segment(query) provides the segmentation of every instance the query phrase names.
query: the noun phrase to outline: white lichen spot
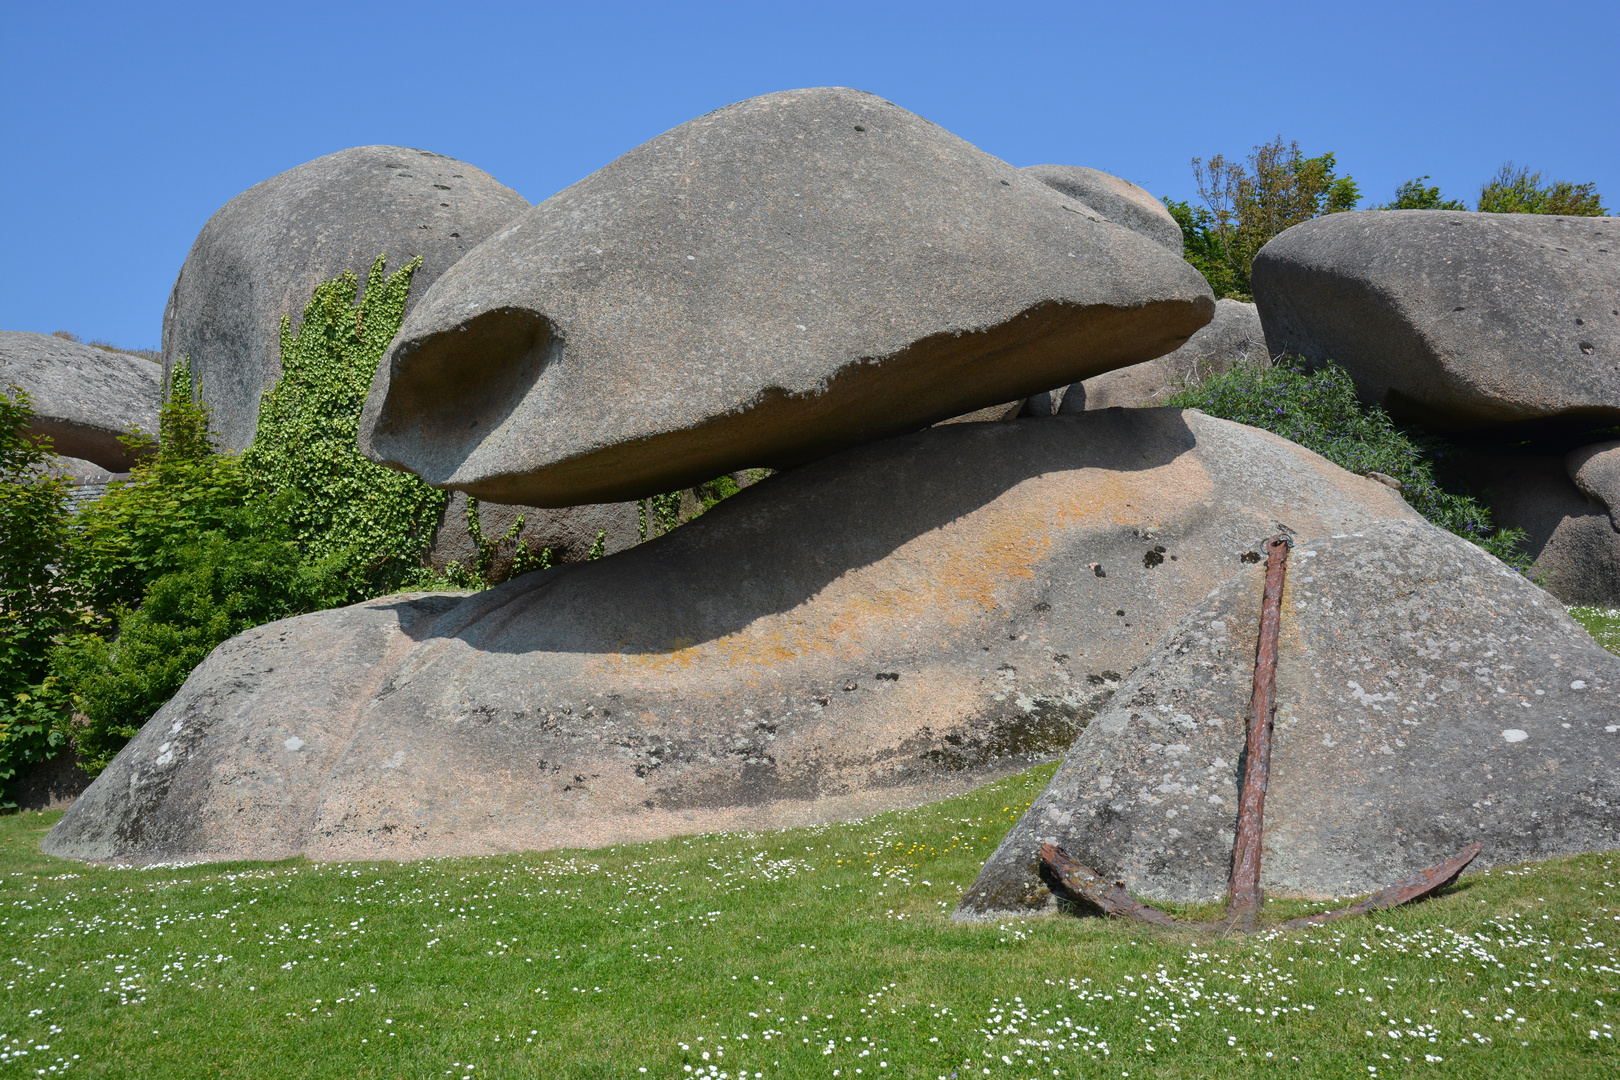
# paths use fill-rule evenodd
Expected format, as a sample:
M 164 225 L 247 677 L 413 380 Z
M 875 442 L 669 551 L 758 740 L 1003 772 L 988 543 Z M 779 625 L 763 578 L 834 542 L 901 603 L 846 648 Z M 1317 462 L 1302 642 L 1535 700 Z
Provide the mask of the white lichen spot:
M 285 740 L 283 745 L 289 752 L 295 752 L 302 748 L 305 744 L 300 738 L 293 736 Z
M 1502 731 L 1502 737 L 1509 743 L 1515 743 L 1524 741 L 1529 737 L 1527 732 L 1523 730 L 1510 728 Z

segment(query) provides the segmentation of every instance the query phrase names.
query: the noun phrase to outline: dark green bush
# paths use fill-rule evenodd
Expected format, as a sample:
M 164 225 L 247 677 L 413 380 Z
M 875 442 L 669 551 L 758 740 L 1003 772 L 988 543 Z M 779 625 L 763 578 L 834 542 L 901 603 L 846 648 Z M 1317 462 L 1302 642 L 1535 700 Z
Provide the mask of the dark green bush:
M 1475 543 L 1525 574 L 1530 570 L 1522 531 L 1495 528 L 1488 509 L 1465 490 L 1436 481 L 1437 467 L 1454 448 L 1428 434 L 1396 427 L 1382 408 L 1361 406 L 1349 373 L 1333 364 L 1310 371 L 1298 358 L 1286 358 L 1268 370 L 1242 365 L 1167 400 L 1166 406 L 1199 409 L 1212 415 L 1268 430 L 1312 450 L 1345 469 L 1360 474 L 1376 471 L 1400 481 L 1405 501 L 1429 521 Z
M 53 457 L 51 440 L 28 434 L 33 415 L 31 397 L 14 387 L 0 393 L 0 710 L 0 792 L 20 771 L 50 755 L 62 740 L 53 723 L 57 710 L 51 686 L 46 683 L 48 647 L 75 619 L 71 594 L 64 586 L 58 567 L 67 536 L 67 484 L 47 471 Z
M 256 625 L 342 603 L 348 592 L 340 559 L 305 561 L 301 557 L 282 508 L 261 502 L 242 509 L 228 529 L 207 533 L 176 553 L 180 569 L 159 576 L 146 587 L 138 608 L 115 607 L 112 614 L 118 634 L 111 639 L 91 634 L 75 635 L 53 652 L 53 668 L 63 684 L 72 688 L 73 703 L 80 716 L 72 734 L 82 765 L 94 774 L 106 766 L 130 737 L 177 691 L 191 672 L 218 644 Z

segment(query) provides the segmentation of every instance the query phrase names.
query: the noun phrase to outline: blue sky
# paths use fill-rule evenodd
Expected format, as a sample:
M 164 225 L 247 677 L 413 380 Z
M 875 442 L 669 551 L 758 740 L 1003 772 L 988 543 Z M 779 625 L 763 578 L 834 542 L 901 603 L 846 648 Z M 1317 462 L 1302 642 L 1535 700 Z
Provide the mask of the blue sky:
M 732 101 L 795 86 L 848 85 L 886 96 L 1014 164 L 1077 163 L 1121 174 L 1163 197 L 1195 198 L 1190 158 L 1239 154 L 1280 133 L 1310 154 L 1333 150 L 1371 203 L 1388 199 L 1398 182 L 1427 172 L 1448 195 L 1468 198 L 1508 158 L 1560 179 L 1595 182 L 1611 209 L 1619 203 L 1620 3 L 1212 3 L 650 4 L 308 3 L 110 4 L 0 0 L 0 329 L 76 332 L 133 347 L 157 346 L 164 302 L 193 239 L 212 211 L 256 182 L 331 151 L 374 142 L 415 146 L 465 159 L 537 202 L 667 128 Z

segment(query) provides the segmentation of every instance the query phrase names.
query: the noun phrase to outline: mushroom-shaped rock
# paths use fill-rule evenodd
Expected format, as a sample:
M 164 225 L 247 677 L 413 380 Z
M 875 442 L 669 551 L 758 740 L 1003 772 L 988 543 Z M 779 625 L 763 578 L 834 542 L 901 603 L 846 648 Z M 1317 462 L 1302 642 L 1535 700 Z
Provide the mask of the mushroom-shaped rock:
M 31 434 L 49 436 L 58 455 L 87 460 L 115 473 L 129 470 L 136 459 L 118 439 L 136 429 L 156 436 L 162 393 L 161 367 L 149 360 L 74 342 L 60 337 L 29 332 L 0 331 L 0 391 L 14 385 L 31 395 L 35 417 L 30 427 Z
M 1289 562 L 1276 680 L 1276 716 L 1264 810 L 1262 885 L 1270 893 L 1323 899 L 1372 892 L 1480 840 L 1486 865 L 1612 848 L 1620 843 L 1620 735 L 1616 735 L 1614 701 L 1620 689 L 1620 659 L 1597 645 L 1555 599 L 1476 546 L 1424 522 L 1390 521 L 1296 544 Z M 994 852 L 957 909 L 960 918 L 1043 908 L 1052 898 L 1035 874 L 1038 846 L 1050 842 L 1144 898 L 1175 902 L 1218 901 L 1228 888 L 1264 574 L 1263 563 L 1239 574 L 1206 597 L 1166 636 L 1079 737 L 1050 783 Z
M 1620 219 L 1447 211 L 1368 211 L 1327 215 L 1292 227 L 1261 248 L 1252 267 L 1252 285 L 1270 352 L 1339 363 L 1350 372 L 1363 399 L 1387 406 L 1396 416 L 1450 431 L 1512 423 L 1551 422 L 1554 427 L 1603 429 L 1620 421 Z
M 1146 235 L 1180 255 L 1185 248 L 1181 227 L 1162 202 L 1138 185 L 1113 175 L 1092 168 L 1049 164 L 1024 167 L 1022 171 L 1092 209 L 1101 217 Z
M 610 502 L 670 491 L 743 467 L 792 467 L 861 441 L 902 432 L 1171 351 L 1211 318 L 1214 299 L 1202 277 L 1177 256 L 902 108 L 854 89 L 812 89 L 771 94 L 717 110 L 656 137 L 536 207 L 475 250 L 437 282 L 407 320 L 377 372 L 360 429 L 360 447 L 371 458 L 487 499 L 543 506 Z
M 175 283 L 162 321 L 165 370 L 188 355 L 203 400 L 213 408 L 215 428 L 225 449 L 241 450 L 253 442 L 261 395 L 280 378 L 280 322 L 287 315 L 296 329 L 317 285 L 352 270 L 365 286 L 367 271 L 381 254 L 396 268 L 421 255 L 423 262 L 413 277 L 409 305 L 466 252 L 530 206 L 520 195 L 471 165 L 427 151 L 391 146 L 364 146 L 330 154 L 277 175 L 236 196 L 209 218 L 195 241 Z
M 709 830 L 787 827 L 927 802 L 1064 752 L 1093 711 L 1166 630 L 1281 523 L 1312 534 L 1414 517 L 1393 492 L 1270 434 L 1189 411 L 1121 410 L 1039 420 L 948 425 L 860 447 L 758 483 L 676 530 L 613 556 L 526 575 L 474 596 L 397 596 L 263 626 L 222 644 L 129 744 L 49 836 L 50 852 L 89 859 L 258 858 L 400 858 L 604 844 Z

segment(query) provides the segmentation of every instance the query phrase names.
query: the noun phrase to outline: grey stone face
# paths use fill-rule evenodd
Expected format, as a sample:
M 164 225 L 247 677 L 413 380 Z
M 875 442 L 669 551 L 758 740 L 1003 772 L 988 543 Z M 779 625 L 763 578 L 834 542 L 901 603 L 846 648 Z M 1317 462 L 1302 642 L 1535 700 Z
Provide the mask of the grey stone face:
M 1553 598 L 1475 546 L 1422 522 L 1387 522 L 1297 544 L 1290 560 L 1278 665 L 1276 722 L 1264 820 L 1263 887 L 1274 894 L 1323 898 L 1368 893 L 1481 840 L 1485 866 L 1611 848 L 1620 843 L 1620 742 L 1614 705 L 1620 686 L 1620 660 L 1599 647 Z M 1146 898 L 1180 902 L 1220 900 L 1228 887 L 1264 568 L 1259 563 L 1214 591 L 1164 639 L 1079 737 L 1052 781 L 994 853 L 957 909 L 960 918 L 1036 909 L 1051 901 L 1033 873 L 1038 845 L 1049 841 Z
M 523 576 L 477 596 L 398 596 L 264 626 L 222 644 L 124 750 L 49 837 L 50 852 L 93 859 L 244 858 L 403 858 L 605 844 L 710 830 L 788 827 L 931 801 L 1059 754 L 1154 642 L 1282 522 L 1309 534 L 1413 516 L 1394 493 L 1269 434 L 1188 411 L 1121 410 L 1068 417 L 945 426 L 860 447 L 760 482 L 673 532 L 603 559 Z
M 355 271 L 363 292 L 368 271 L 378 255 L 387 254 L 389 269 L 398 269 L 420 254 L 424 261 L 413 278 L 409 303 L 414 304 L 440 275 L 475 245 L 530 207 L 526 200 L 476 167 L 428 151 L 388 146 L 365 146 L 322 157 L 268 179 L 231 200 L 206 222 L 179 273 L 163 318 L 163 350 L 166 372 L 187 355 L 226 449 L 241 450 L 252 443 L 261 396 L 281 375 L 279 331 L 282 316 L 290 316 L 295 331 L 318 283 Z
M 1290 228 L 1263 247 L 1252 267 L 1253 290 L 1271 354 L 1299 354 L 1314 362 L 1335 361 L 1350 371 L 1364 400 L 1387 405 L 1396 416 L 1447 431 L 1550 419 L 1566 426 L 1611 427 L 1620 417 L 1620 219 L 1433 211 L 1369 211 L 1328 215 Z
M 682 488 L 739 467 L 793 467 L 859 442 L 906 431 L 1171 351 L 1210 319 L 1214 299 L 1202 278 L 1179 257 L 913 114 L 870 94 L 837 88 L 789 91 L 746 101 L 688 122 L 637 148 L 538 206 L 475 250 L 440 280 L 413 311 L 377 373 L 359 435 L 367 456 L 489 500 L 544 506 L 617 501 Z
M 1581 489 L 1571 477 L 1571 463 L 1578 465 L 1573 471 L 1598 488 L 1604 460 L 1596 457 L 1583 472 L 1581 450 L 1564 456 L 1498 450 L 1474 444 L 1455 456 L 1454 466 L 1490 508 L 1494 525 L 1525 530 L 1524 549 L 1534 561 L 1533 569 L 1548 590 L 1567 604 L 1620 605 L 1620 534 L 1615 531 L 1608 506 Z
M 1565 458 L 1565 470 L 1581 492 L 1606 507 L 1616 532 L 1620 532 L 1620 442 L 1612 440 L 1571 451 Z
M 1140 186 L 1116 176 L 1087 167 L 1055 165 L 1026 166 L 1022 171 L 1063 194 L 1084 203 L 1103 218 L 1139 232 L 1170 249 L 1179 256 L 1184 252 L 1184 241 L 1180 227 L 1163 203 Z
M 162 393 L 162 368 L 146 359 L 115 353 L 48 335 L 28 332 L 0 331 L 0 388 L 19 387 L 31 395 L 36 416 L 30 432 L 51 437 L 57 454 L 87 460 L 112 472 L 127 471 L 135 461 L 118 439 L 136 429 L 156 436 Z

